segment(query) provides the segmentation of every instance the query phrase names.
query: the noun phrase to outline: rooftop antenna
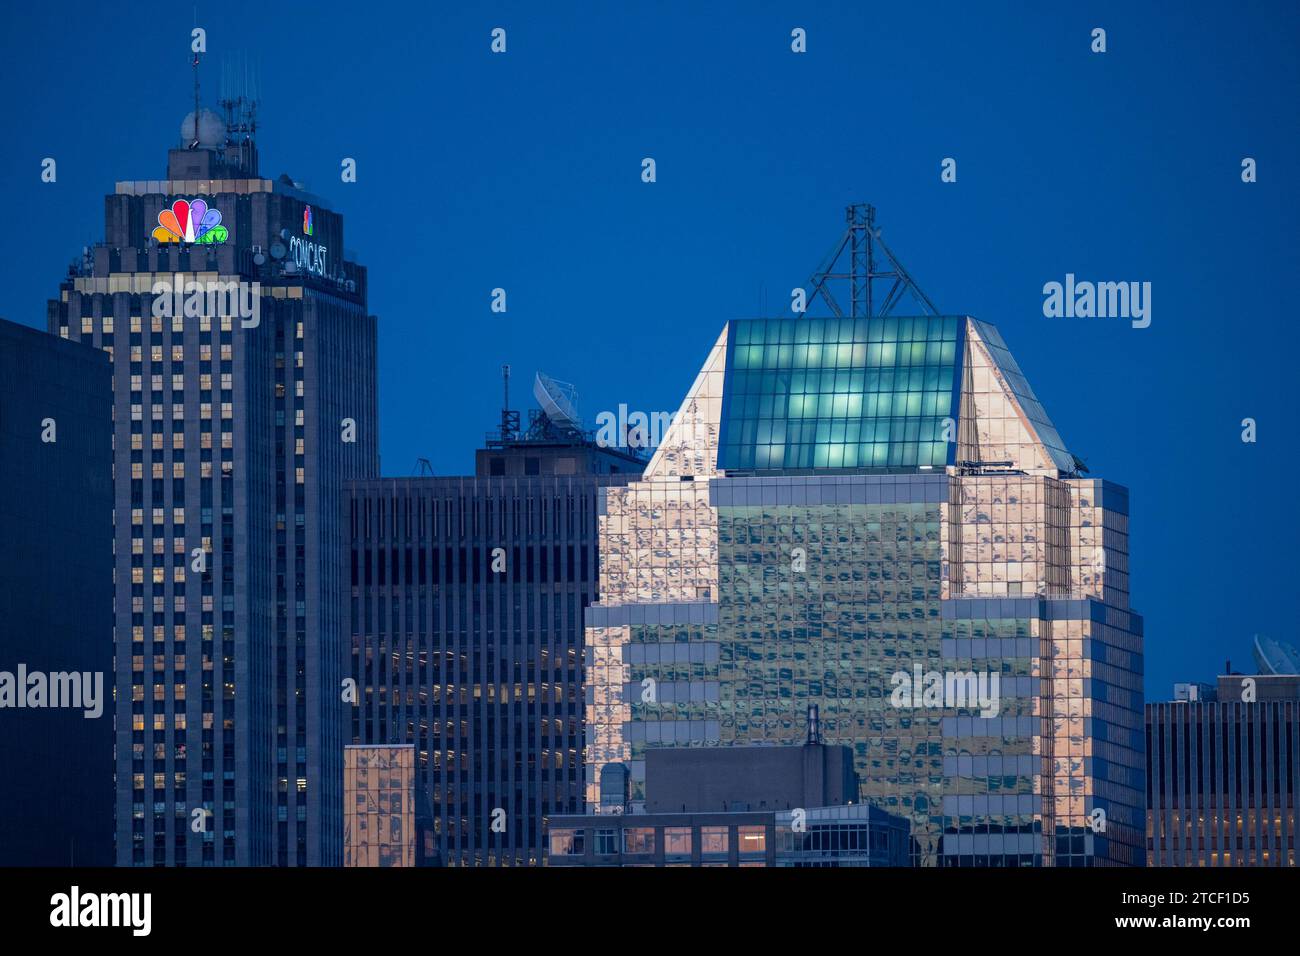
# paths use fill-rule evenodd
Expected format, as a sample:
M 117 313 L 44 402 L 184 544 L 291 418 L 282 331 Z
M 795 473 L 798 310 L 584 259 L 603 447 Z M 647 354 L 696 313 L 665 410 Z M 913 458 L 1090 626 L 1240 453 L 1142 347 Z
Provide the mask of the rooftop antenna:
M 193 130 L 189 149 L 193 150 L 198 148 L 200 141 L 199 133 L 200 125 L 200 99 L 199 66 L 201 53 L 194 51 L 192 61 L 194 92 Z M 195 10 L 195 26 L 197 26 L 197 16 Z
M 243 133 L 245 138 L 254 137 L 256 129 L 256 114 L 260 99 L 260 84 L 257 70 L 242 52 L 223 56 L 222 69 L 220 103 L 226 114 L 227 125 L 231 132 Z
M 507 363 L 501 366 L 503 381 L 503 403 L 500 422 L 500 436 L 502 441 L 509 441 L 517 437 L 520 429 L 520 418 L 518 410 L 510 410 L 509 389 L 510 367 Z
M 223 55 L 219 104 L 224 114 L 228 161 L 233 161 L 249 174 L 257 175 L 258 159 L 256 145 L 257 113 L 260 102 L 260 86 L 257 69 L 242 52 Z
M 819 293 L 836 318 L 845 318 L 844 313 L 831 291 L 827 280 L 849 280 L 850 316 L 854 318 L 889 315 L 905 292 L 910 293 L 926 314 L 939 315 L 938 310 L 917 285 L 905 268 L 881 238 L 881 230 L 876 224 L 874 206 L 867 203 L 855 203 L 845 207 L 846 230 L 832 251 L 809 279 L 810 299 Z M 847 245 L 850 250 L 849 272 L 834 271 Z M 881 281 L 891 281 L 890 285 L 878 308 L 874 285 Z M 877 249 L 883 253 L 886 261 L 877 267 Z

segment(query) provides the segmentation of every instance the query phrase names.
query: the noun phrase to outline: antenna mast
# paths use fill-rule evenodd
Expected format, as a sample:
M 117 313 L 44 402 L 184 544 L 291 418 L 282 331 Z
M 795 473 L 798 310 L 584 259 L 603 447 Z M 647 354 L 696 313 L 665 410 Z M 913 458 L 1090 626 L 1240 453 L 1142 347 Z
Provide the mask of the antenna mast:
M 257 113 L 260 102 L 260 82 L 256 66 L 242 51 L 223 56 L 222 63 L 219 104 L 223 112 L 226 126 L 228 161 L 234 161 L 248 174 L 257 175 L 258 159 L 256 145 Z
M 197 149 L 200 141 L 199 133 L 200 125 L 200 95 L 199 72 L 200 53 L 194 50 L 192 63 L 194 88 L 194 98 L 193 127 L 191 141 L 189 145 L 189 149 Z
M 502 441 L 509 441 L 517 437 L 520 429 L 520 417 L 518 411 L 510 409 L 509 390 L 510 366 L 505 363 L 502 367 L 503 385 L 503 403 L 500 424 L 500 436 Z
M 875 207 L 867 203 L 855 203 L 846 207 L 846 230 L 834 249 L 808 281 L 810 299 L 820 294 L 835 317 L 844 318 L 844 313 L 831 291 L 827 280 L 848 280 L 849 286 L 851 317 L 887 316 L 900 300 L 904 292 L 910 293 L 926 314 L 939 315 L 938 310 L 921 290 L 901 263 L 880 237 L 881 230 L 875 224 Z M 893 280 L 877 311 L 873 284 L 883 280 Z M 834 270 L 846 246 L 850 248 L 849 272 L 837 274 Z M 877 268 L 876 247 L 883 253 L 887 263 Z

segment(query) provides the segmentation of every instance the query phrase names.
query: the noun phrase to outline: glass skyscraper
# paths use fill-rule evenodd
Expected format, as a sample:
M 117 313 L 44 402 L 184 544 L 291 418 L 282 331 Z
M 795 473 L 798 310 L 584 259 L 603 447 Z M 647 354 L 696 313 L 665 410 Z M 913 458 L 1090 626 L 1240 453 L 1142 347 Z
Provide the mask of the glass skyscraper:
M 600 530 L 600 600 L 587 612 L 587 803 L 599 810 L 599 776 L 605 763 L 627 763 L 636 801 L 650 747 L 798 742 L 809 704 L 818 704 L 825 742 L 852 746 L 866 801 L 911 821 L 913 860 L 920 865 L 1141 865 L 1143 858 L 1142 624 L 1128 602 L 1126 489 L 1084 476 L 994 327 L 962 316 L 731 321 L 723 330 L 641 480 L 606 491 Z
M 119 182 L 106 199 L 105 238 L 76 261 L 48 309 L 48 331 L 104 349 L 112 360 L 116 710 L 116 858 L 119 865 L 340 865 L 342 858 L 342 762 L 349 711 L 342 698 L 346 597 L 346 534 L 341 515 L 343 481 L 377 474 L 376 319 L 367 312 L 366 271 L 344 254 L 344 219 L 287 178 L 260 177 L 248 103 L 228 102 L 225 119 L 206 111 L 183 122 L 181 147 L 169 151 L 165 179 Z

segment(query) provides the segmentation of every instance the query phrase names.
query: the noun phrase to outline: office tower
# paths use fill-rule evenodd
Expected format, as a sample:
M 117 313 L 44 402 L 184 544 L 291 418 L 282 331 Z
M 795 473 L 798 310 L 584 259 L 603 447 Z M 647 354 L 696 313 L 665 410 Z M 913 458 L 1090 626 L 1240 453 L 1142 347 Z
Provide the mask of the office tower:
M 260 176 L 251 103 L 227 100 L 224 119 L 206 110 L 182 122 L 182 146 L 168 152 L 165 179 L 121 181 L 105 201 L 105 237 L 72 266 L 48 312 L 49 332 L 105 349 L 113 362 L 117 722 L 116 854 L 119 865 L 339 865 L 342 845 L 342 761 L 348 718 L 342 699 L 347 555 L 341 508 L 343 480 L 377 474 L 375 318 L 367 312 L 366 273 L 344 250 L 344 218 L 285 177 Z
M 543 859 L 542 819 L 547 814 L 582 810 L 583 610 L 595 594 L 598 559 L 596 531 L 600 489 L 623 485 L 641 469 L 642 461 L 613 447 L 598 447 L 587 433 L 536 411 L 526 434 L 507 424 L 477 455 L 473 477 L 383 478 L 350 484 L 352 651 L 358 698 L 353 720 L 355 742 L 366 744 L 415 744 L 420 780 L 430 799 L 438 855 L 443 866 L 536 865 Z
M 417 795 L 414 746 L 409 744 L 393 746 L 346 745 L 344 751 L 344 867 L 412 867 L 417 865 L 418 834 L 416 821 Z
M 0 866 L 108 866 L 113 861 L 112 594 L 111 375 L 107 358 L 100 352 L 0 319 L 0 556 L 0 768 Z
M 602 765 L 622 762 L 630 769 L 635 805 L 650 748 L 793 742 L 801 736 L 806 705 L 819 705 L 824 740 L 852 746 L 866 801 L 910 820 L 914 861 L 920 865 L 1085 865 L 1142 863 L 1142 620 L 1129 609 L 1127 563 L 1128 492 L 1111 482 L 1084 478 L 995 327 L 965 316 L 875 316 L 865 309 L 854 317 L 731 321 L 723 328 L 643 477 L 624 488 L 608 489 L 600 524 L 600 599 L 588 611 L 587 801 L 599 810 Z
M 1300 675 L 1279 673 L 1295 664 L 1295 652 L 1262 656 L 1256 651 L 1261 674 L 1221 674 L 1212 693 L 1146 705 L 1148 866 L 1295 866 L 1298 835 L 1296 803 L 1300 790 Z

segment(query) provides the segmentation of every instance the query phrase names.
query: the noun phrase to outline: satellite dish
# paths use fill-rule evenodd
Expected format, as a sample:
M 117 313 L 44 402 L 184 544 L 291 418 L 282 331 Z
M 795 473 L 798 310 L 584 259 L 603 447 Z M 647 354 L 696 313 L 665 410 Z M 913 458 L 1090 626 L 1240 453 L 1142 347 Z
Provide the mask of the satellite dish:
M 279 259 L 284 258 L 287 253 L 286 247 L 281 243 L 277 241 L 272 243 L 270 247 L 270 254 L 272 258 Z
M 253 256 L 253 260 L 255 264 L 259 265 L 263 265 L 266 261 L 266 256 L 260 252 L 259 252 Z
M 181 138 L 190 144 L 191 149 L 200 147 L 213 148 L 220 146 L 226 138 L 227 128 L 223 119 L 211 110 L 203 109 L 198 113 L 199 117 L 196 128 L 195 114 L 192 110 L 185 117 L 181 125 Z
M 1254 639 L 1254 658 L 1264 674 L 1290 675 L 1300 673 L 1300 653 L 1290 644 L 1257 634 Z
M 534 395 L 545 414 L 558 426 L 581 430 L 581 419 L 576 407 L 577 392 L 573 385 L 555 380 L 539 371 L 536 375 L 534 386 Z

